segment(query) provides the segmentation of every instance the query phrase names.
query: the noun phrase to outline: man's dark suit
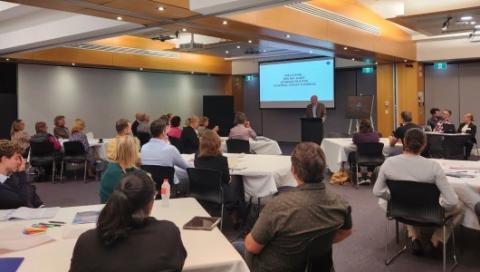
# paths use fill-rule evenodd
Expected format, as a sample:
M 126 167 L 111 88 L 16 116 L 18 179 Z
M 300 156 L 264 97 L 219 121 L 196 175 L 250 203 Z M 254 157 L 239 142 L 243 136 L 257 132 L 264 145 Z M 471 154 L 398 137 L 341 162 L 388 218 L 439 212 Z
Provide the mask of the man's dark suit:
M 326 109 L 324 104 L 322 103 L 317 103 L 316 112 L 316 118 L 320 118 L 325 119 L 326 117 Z M 307 118 L 312 118 L 314 117 L 312 109 L 313 109 L 313 105 L 311 104 L 309 104 L 306 109 L 306 113 L 305 114 Z
M 36 193 L 36 190 L 34 186 L 28 183 L 27 176 L 25 172 L 19 172 L 12 174 L 2 185 L 0 182 L 0 209 L 13 209 L 21 207 L 30 207 L 35 208 L 40 206 L 43 204 L 42 202 Z

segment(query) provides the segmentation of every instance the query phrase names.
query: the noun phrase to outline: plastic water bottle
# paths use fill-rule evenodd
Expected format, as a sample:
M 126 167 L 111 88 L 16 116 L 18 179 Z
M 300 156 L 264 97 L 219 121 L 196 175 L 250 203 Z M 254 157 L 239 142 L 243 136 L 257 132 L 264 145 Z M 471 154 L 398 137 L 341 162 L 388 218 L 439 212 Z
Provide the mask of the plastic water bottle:
M 170 186 L 169 182 L 167 178 L 165 178 L 162 184 L 161 189 L 161 203 L 163 207 L 167 207 L 169 206 L 170 190 L 171 189 Z

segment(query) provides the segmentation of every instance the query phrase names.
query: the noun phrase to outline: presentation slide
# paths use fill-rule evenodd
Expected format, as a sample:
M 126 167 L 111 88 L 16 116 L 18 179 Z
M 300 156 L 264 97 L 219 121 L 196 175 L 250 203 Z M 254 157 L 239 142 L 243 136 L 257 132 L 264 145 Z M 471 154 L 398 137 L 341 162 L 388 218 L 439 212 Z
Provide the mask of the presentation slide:
M 260 108 L 305 108 L 310 102 L 311 95 L 317 95 L 319 102 L 324 103 L 327 108 L 332 108 L 335 106 L 334 101 L 334 60 L 331 58 L 317 58 L 313 59 L 307 59 L 277 62 L 272 62 L 260 63 L 259 67 L 260 79 Z

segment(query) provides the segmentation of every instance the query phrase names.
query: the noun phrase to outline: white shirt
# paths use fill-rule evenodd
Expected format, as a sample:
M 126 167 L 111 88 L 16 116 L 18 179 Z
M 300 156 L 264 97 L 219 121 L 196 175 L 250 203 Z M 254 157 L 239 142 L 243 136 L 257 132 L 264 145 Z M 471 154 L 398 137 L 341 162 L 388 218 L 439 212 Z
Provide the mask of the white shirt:
M 467 133 L 470 129 L 468 124 L 466 124 L 461 128 L 461 132 L 463 133 Z
M 317 105 L 319 104 L 314 104 L 316 105 L 312 105 L 312 110 L 313 118 L 317 118 Z
M 10 177 L 5 175 L 4 175 L 0 173 L 0 183 L 2 184 Z

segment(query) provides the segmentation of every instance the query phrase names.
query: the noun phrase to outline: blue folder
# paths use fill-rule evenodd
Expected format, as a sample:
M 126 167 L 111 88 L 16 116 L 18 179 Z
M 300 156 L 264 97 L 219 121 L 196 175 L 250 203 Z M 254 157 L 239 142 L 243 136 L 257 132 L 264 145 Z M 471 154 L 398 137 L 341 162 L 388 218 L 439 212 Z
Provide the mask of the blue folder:
M 0 271 L 5 272 L 16 272 L 17 270 L 20 266 L 24 259 L 25 258 L 17 257 L 13 257 L 9 258 L 0 258 Z

